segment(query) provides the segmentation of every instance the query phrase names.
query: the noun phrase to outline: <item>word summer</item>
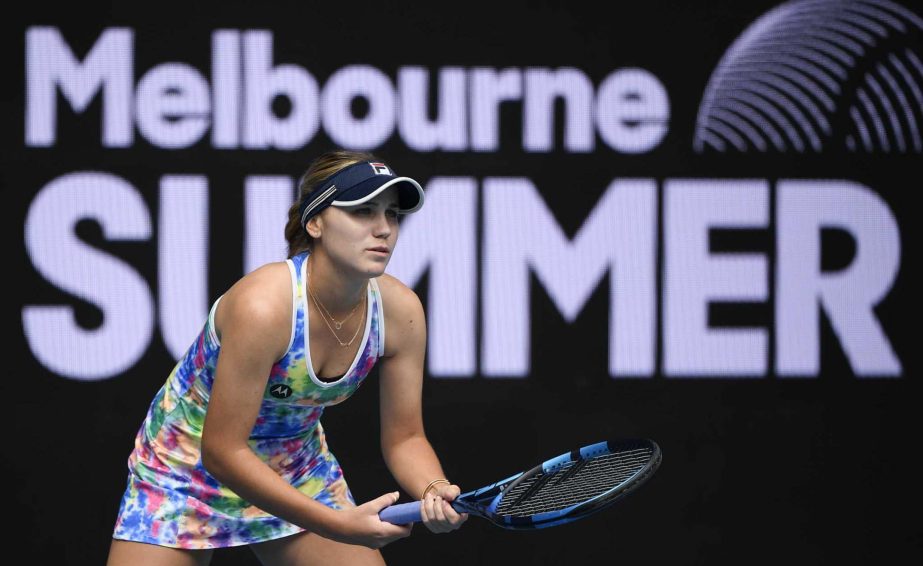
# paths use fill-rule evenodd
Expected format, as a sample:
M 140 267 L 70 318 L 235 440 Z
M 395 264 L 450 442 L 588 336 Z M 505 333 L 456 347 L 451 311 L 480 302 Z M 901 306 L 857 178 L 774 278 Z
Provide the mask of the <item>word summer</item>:
M 665 377 L 816 377 L 820 371 L 820 316 L 827 318 L 856 377 L 899 376 L 903 369 L 874 310 L 892 288 L 901 263 L 900 231 L 893 213 L 875 191 L 854 181 L 835 179 L 677 179 L 616 178 L 607 186 L 572 238 L 564 232 L 532 179 L 521 177 L 459 177 L 433 177 L 426 182 L 427 207 L 402 221 L 399 245 L 387 271 L 412 287 L 427 276 L 428 373 L 435 377 L 524 378 L 544 354 L 531 349 L 532 291 L 539 284 L 567 324 L 585 315 L 587 301 L 608 274 L 608 313 L 588 313 L 600 320 L 600 332 L 608 332 L 608 369 L 613 378 L 648 378 L 660 370 Z M 37 272 L 54 286 L 95 306 L 103 313 L 101 326 L 89 330 L 76 323 L 72 304 L 25 305 L 22 314 L 24 332 L 33 354 L 44 366 L 70 379 L 103 379 L 130 369 L 149 348 L 156 327 L 173 356 L 179 356 L 208 313 L 209 181 L 204 175 L 165 175 L 160 178 L 156 220 L 138 189 L 125 178 L 102 172 L 73 172 L 54 179 L 38 191 L 25 220 L 26 249 Z M 275 219 L 284 217 L 294 195 L 294 179 L 284 176 L 249 176 L 243 181 L 243 267 L 248 271 L 265 262 L 284 259 L 285 242 Z M 123 258 L 92 246 L 76 235 L 77 222 L 96 221 L 106 240 L 157 245 L 157 282 L 148 281 Z M 765 325 L 717 327 L 707 317 L 710 305 L 766 304 L 773 315 Z M 721 230 L 775 231 L 765 250 L 713 251 L 709 235 Z M 822 230 L 843 232 L 855 245 L 855 253 L 843 269 L 822 270 Z

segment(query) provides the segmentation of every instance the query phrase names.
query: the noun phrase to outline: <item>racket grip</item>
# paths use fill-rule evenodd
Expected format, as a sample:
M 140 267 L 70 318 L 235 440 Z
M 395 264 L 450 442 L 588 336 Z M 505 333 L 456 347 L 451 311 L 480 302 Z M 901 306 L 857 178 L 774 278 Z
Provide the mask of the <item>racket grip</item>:
M 379 518 L 383 521 L 395 524 L 408 524 L 421 521 L 420 501 L 416 501 L 390 506 L 385 508 L 379 514 Z

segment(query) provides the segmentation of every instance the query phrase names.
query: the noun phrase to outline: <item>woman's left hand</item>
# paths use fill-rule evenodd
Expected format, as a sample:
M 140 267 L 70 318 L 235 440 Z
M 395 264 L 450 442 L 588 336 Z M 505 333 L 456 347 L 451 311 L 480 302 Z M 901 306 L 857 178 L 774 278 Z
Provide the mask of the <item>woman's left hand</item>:
M 468 513 L 458 513 L 450 504 L 460 493 L 460 489 L 457 485 L 439 484 L 428 491 L 426 497 L 421 503 L 421 514 L 423 522 L 429 530 L 435 533 L 442 533 L 449 532 L 458 528 L 468 519 Z

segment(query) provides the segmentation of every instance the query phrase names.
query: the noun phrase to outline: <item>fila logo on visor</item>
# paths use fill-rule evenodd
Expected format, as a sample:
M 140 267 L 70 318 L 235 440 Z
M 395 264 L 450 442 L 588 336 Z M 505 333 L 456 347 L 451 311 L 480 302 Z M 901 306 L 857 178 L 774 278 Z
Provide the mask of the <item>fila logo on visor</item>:
M 372 168 L 375 174 L 381 175 L 385 175 L 394 176 L 393 172 L 383 163 L 371 162 L 369 164 Z

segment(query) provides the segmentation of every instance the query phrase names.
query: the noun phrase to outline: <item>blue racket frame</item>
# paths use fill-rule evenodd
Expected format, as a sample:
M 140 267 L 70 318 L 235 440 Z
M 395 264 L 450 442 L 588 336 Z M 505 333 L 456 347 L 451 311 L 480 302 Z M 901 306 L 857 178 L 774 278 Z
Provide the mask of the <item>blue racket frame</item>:
M 496 483 L 459 495 L 451 504 L 456 511 L 479 516 L 503 528 L 515 530 L 531 530 L 563 524 L 585 517 L 608 506 L 632 491 L 646 481 L 659 467 L 661 459 L 661 450 L 655 442 L 645 438 L 595 443 L 550 459 L 527 471 L 518 473 Z M 551 473 L 570 464 L 607 454 L 626 450 L 650 448 L 652 452 L 650 460 L 638 471 L 614 488 L 582 502 L 556 511 L 521 517 L 507 516 L 496 513 L 505 493 L 513 489 L 516 485 L 539 472 Z M 397 524 L 406 524 L 421 521 L 420 501 L 389 506 L 380 513 L 381 520 Z

